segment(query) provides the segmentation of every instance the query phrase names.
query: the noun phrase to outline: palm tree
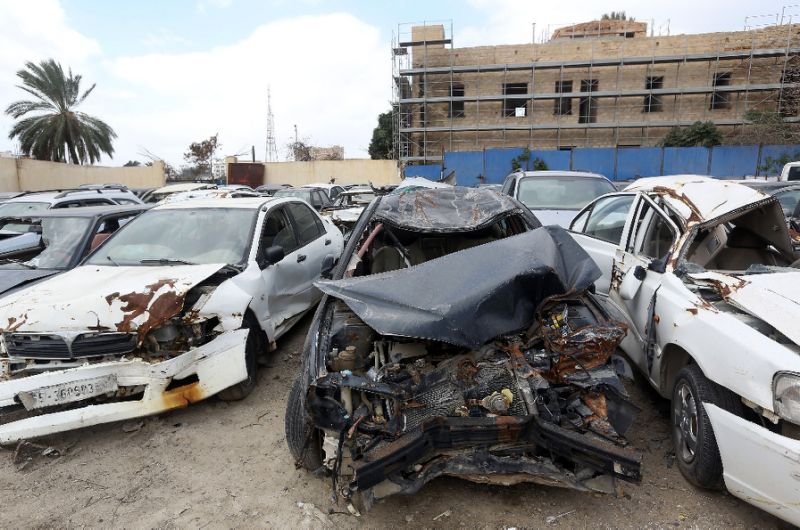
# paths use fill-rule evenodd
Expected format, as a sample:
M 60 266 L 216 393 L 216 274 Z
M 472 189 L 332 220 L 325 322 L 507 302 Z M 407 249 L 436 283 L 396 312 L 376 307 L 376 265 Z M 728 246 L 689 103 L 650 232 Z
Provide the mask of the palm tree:
M 80 87 L 82 76 L 73 74 L 71 68 L 66 76 L 61 65 L 52 59 L 37 64 L 27 62 L 24 69 L 18 71 L 17 75 L 23 83 L 17 86 L 31 95 L 36 99 L 19 101 L 9 105 L 5 112 L 17 121 L 9 132 L 9 139 L 18 138 L 22 152 L 37 159 L 79 164 L 99 162 L 101 153 L 111 156 L 114 151 L 111 141 L 117 136 L 113 129 L 101 120 L 75 110 L 95 88 L 95 84 L 81 94 Z

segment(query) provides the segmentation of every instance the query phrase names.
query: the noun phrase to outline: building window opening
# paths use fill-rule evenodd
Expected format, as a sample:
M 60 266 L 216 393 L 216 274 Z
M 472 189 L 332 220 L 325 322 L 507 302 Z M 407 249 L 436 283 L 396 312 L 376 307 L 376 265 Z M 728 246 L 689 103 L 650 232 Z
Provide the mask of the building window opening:
M 525 117 L 527 113 L 528 98 L 516 98 L 507 96 L 523 95 L 527 94 L 528 87 L 528 83 L 503 83 L 503 94 L 505 97 L 503 107 L 503 117 Z
M 711 101 L 710 110 L 714 110 L 729 109 L 731 106 L 731 98 L 729 92 L 721 92 L 713 91 Z M 731 83 L 731 72 L 725 72 L 723 73 L 714 74 L 713 85 L 714 87 L 729 86 Z
M 554 115 L 572 115 L 572 99 L 567 97 L 559 97 L 554 100 Z M 572 92 L 572 81 L 555 81 L 555 92 L 560 94 L 563 93 L 568 93 Z
M 663 108 L 662 105 L 662 96 L 659 94 L 651 94 L 644 95 L 643 112 L 647 113 L 654 112 L 661 112 Z M 646 77 L 645 90 L 657 90 L 663 88 L 663 76 L 650 76 Z
M 458 101 L 451 101 L 450 103 L 449 118 L 463 118 L 465 115 L 465 103 L 462 99 Z M 450 94 L 451 98 L 460 97 L 464 97 L 465 93 L 464 86 L 463 84 L 453 83 L 450 88 Z
M 579 110 L 579 114 L 578 123 L 595 123 L 597 120 L 597 98 L 588 95 L 580 99 Z M 581 80 L 581 92 L 591 94 L 599 89 L 599 80 Z

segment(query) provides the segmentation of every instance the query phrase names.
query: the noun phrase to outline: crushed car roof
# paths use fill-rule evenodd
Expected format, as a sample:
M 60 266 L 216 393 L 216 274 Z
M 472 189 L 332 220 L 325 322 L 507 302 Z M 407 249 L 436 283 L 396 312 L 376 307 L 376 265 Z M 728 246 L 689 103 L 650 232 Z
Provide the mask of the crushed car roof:
M 700 223 L 714 219 L 748 205 L 762 201 L 777 200 L 759 191 L 735 182 L 695 175 L 678 175 L 671 176 L 644 178 L 638 180 L 626 187 L 624 191 L 639 191 L 660 196 L 687 222 Z
M 436 340 L 467 347 L 478 347 L 490 340 L 522 329 L 529 326 L 540 303 L 548 296 L 585 291 L 601 274 L 591 258 L 562 227 L 551 226 L 541 228 L 460 251 L 404 269 L 368 276 L 316 282 L 316 286 L 326 294 L 342 300 L 369 326 L 380 334 Z
M 402 192 L 384 196 L 375 211 L 374 217 L 399 228 L 427 232 L 454 232 L 475 230 L 496 221 L 500 217 L 513 213 L 524 213 L 524 207 L 509 196 L 490 190 L 479 188 L 449 187 L 434 189 L 418 189 L 408 192 Z

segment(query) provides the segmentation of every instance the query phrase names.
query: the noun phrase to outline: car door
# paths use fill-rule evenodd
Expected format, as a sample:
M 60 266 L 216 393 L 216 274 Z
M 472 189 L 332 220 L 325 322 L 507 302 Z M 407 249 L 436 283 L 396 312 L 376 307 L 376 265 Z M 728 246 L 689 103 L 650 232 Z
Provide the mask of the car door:
M 265 266 L 261 271 L 264 293 L 264 297 L 254 297 L 255 311 L 261 320 L 263 314 L 271 321 L 275 334 L 274 341 L 291 325 L 291 317 L 307 309 L 307 282 L 305 268 L 300 247 L 294 227 L 288 215 L 284 204 L 279 204 L 266 212 L 258 243 L 258 256 L 268 247 L 279 246 L 284 250 L 283 260 Z
M 638 194 L 630 228 L 624 238 L 625 245 L 617 249 L 611 273 L 612 277 L 620 278 L 610 288 L 609 297 L 627 318 L 631 337 L 627 338 L 624 347 L 630 358 L 646 373 L 650 374 L 657 346 L 655 342 L 655 325 L 658 321 L 657 294 L 666 274 L 673 274 L 668 262 L 673 253 L 681 231 L 665 211 L 644 194 Z
M 290 217 L 298 237 L 299 245 L 297 260 L 299 265 L 303 267 L 305 287 L 304 294 L 304 300 L 309 307 L 318 301 L 321 295 L 317 289 L 312 284 L 319 278 L 323 260 L 331 248 L 332 239 L 327 235 L 322 222 L 318 215 L 305 204 L 298 202 L 286 203 L 286 209 Z
M 577 215 L 570 226 L 573 237 L 593 259 L 601 271 L 602 275 L 595 283 L 596 293 L 607 296 L 610 286 L 612 269 L 617 251 L 621 247 L 625 229 L 632 211 L 635 197 L 635 193 L 618 193 L 606 195 L 597 199 Z

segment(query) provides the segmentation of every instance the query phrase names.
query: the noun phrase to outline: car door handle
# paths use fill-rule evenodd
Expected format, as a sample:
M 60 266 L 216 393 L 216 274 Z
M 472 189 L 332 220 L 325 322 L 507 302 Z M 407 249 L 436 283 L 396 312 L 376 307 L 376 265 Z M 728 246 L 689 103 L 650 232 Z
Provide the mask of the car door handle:
M 324 243 L 326 246 L 331 244 L 331 239 L 325 239 L 325 242 Z
M 297 262 L 299 263 L 305 261 L 307 257 L 306 255 L 298 255 L 297 258 Z

